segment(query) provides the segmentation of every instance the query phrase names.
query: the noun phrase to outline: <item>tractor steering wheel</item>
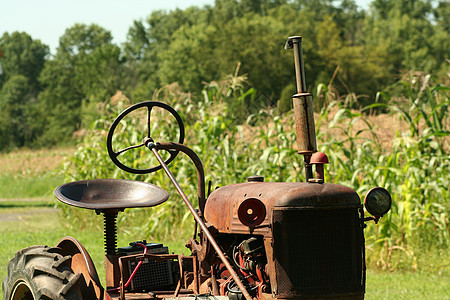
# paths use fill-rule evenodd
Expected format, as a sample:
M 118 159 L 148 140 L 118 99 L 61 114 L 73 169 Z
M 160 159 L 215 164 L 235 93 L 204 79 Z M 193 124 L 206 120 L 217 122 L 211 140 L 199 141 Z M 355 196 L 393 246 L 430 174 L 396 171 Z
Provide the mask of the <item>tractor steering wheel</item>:
M 111 159 L 118 167 L 127 172 L 138 174 L 144 174 L 154 172 L 162 168 L 161 165 L 154 166 L 146 169 L 142 169 L 132 168 L 125 165 L 118 159 L 119 155 L 129 150 L 145 146 L 148 141 L 153 141 L 151 134 L 151 123 L 150 125 L 152 108 L 157 107 L 161 108 L 169 112 L 176 120 L 178 124 L 179 134 L 178 143 L 182 144 L 185 136 L 185 130 L 184 125 L 180 116 L 172 107 L 164 103 L 153 101 L 145 101 L 129 107 L 120 114 L 119 115 L 112 124 L 109 130 L 107 138 L 107 147 L 108 153 Z M 118 151 L 113 151 L 112 143 L 114 132 L 117 126 L 125 116 L 142 107 L 147 107 L 148 111 L 147 116 L 147 133 L 146 137 L 142 143 L 137 145 L 131 146 Z M 171 156 L 165 161 L 166 166 L 168 164 L 178 155 L 179 151 L 173 150 L 167 150 Z

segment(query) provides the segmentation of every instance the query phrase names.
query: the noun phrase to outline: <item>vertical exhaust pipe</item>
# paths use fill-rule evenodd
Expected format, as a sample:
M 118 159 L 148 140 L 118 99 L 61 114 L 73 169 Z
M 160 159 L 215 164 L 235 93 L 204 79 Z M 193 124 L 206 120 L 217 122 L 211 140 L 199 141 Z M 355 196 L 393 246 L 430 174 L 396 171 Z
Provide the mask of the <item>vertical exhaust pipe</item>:
M 296 77 L 297 93 L 292 96 L 296 131 L 297 137 L 298 153 L 304 155 L 306 181 L 313 178 L 312 165 L 310 164 L 310 160 L 313 153 L 317 151 L 315 128 L 312 100 L 312 94 L 306 91 L 306 86 L 304 68 L 302 46 L 302 36 L 292 36 L 287 39 L 285 49 L 293 49 L 294 53 L 295 69 Z

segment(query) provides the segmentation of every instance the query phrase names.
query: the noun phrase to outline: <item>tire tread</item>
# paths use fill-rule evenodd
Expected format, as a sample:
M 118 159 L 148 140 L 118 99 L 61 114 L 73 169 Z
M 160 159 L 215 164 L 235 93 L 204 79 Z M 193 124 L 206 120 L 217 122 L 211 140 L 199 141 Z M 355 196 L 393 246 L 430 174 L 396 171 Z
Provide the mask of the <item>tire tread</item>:
M 82 273 L 75 274 L 70 267 L 72 256 L 64 256 L 60 254 L 61 248 L 42 246 L 38 245 L 29 247 L 18 251 L 8 264 L 8 275 L 3 282 L 3 291 L 5 300 L 9 300 L 14 286 L 18 280 L 25 281 L 37 299 L 42 300 L 70 300 L 83 299 L 87 289 L 85 288 L 86 284 Z

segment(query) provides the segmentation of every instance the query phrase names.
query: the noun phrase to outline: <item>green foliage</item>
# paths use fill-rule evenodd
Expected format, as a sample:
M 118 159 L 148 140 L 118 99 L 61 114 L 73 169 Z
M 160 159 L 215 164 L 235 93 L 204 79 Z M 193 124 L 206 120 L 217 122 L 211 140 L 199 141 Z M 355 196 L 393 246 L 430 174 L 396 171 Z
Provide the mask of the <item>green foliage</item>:
M 25 33 L 15 32 L 11 34 L 5 33 L 0 39 L 0 47 L 4 55 L 2 62 L 4 73 L 0 78 L 0 151 L 11 150 L 17 147 L 34 147 L 35 140 L 42 132 L 41 112 L 37 102 L 37 96 L 41 90 L 41 86 L 37 78 L 43 67 L 48 51 L 48 47 L 40 43 L 40 41 L 34 41 L 30 36 Z
M 170 43 L 167 49 L 159 54 L 158 57 L 161 62 L 160 71 L 160 78 L 161 82 L 166 84 L 178 82 L 183 89 L 187 91 L 200 91 L 204 81 L 208 82 L 212 80 L 215 72 L 212 63 L 214 61 L 212 49 L 214 47 L 211 42 L 211 30 L 213 29 L 204 24 L 189 26 L 181 26 L 172 36 L 178 42 L 174 43 Z
M 25 33 L 4 34 L 0 39 L 0 46 L 5 55 L 2 59 L 5 73 L 0 78 L 0 97 L 6 93 L 1 87 L 18 83 L 7 83 L 13 76 L 24 76 L 27 80 L 20 90 L 26 89 L 27 114 L 26 118 L 20 118 L 21 127 L 14 127 L 13 139 L 4 128 L 0 134 L 3 150 L 25 145 L 39 147 L 45 145 L 72 142 L 73 132 L 88 128 L 97 117 L 96 106 L 121 89 L 132 99 L 149 99 L 162 86 L 177 83 L 184 91 L 200 97 L 205 83 L 219 81 L 239 67 L 240 74 L 245 74 L 248 83 L 257 92 L 251 97 L 246 97 L 246 101 L 251 99 L 250 113 L 269 106 L 275 108 L 284 88 L 293 82 L 292 52 L 282 50 L 287 37 L 293 35 L 304 35 L 303 48 L 308 91 L 315 90 L 320 83 L 332 84 L 336 95 L 360 94 L 356 101 L 348 102 L 355 109 L 374 103 L 376 92 L 394 83 L 397 75 L 405 70 L 424 71 L 444 80 L 447 75 L 450 44 L 448 22 L 449 6 L 446 1 L 418 0 L 374 0 L 369 11 L 361 10 L 353 0 L 338 1 L 324 0 L 317 1 L 301 0 L 292 1 L 242 0 L 221 0 L 210 6 L 152 12 L 146 19 L 136 21 L 129 29 L 127 40 L 121 47 L 113 44 L 111 33 L 97 25 L 76 24 L 65 30 L 55 56 L 48 56 L 48 47 L 32 39 Z M 2 115 L 2 123 L 8 123 L 12 116 L 9 107 Z M 41 120 L 35 126 L 31 119 Z
M 92 116 L 92 108 L 104 101 L 125 85 L 127 81 L 120 78 L 122 67 L 121 68 L 120 49 L 116 46 L 111 44 L 112 38 L 110 33 L 97 25 L 90 25 L 76 24 L 67 30 L 60 40 L 60 44 L 54 59 L 46 62 L 45 66 L 40 76 L 40 81 L 45 88 L 39 96 L 40 105 L 46 109 L 46 126 L 43 134 L 38 141 L 41 145 L 48 144 L 56 144 L 71 141 L 73 132 L 81 128 L 83 124 L 90 123 L 99 116 Z
M 409 70 L 431 72 L 444 75 L 447 69 L 445 62 L 449 54 L 448 49 L 448 32 L 443 31 L 442 23 L 436 24 L 431 16 L 433 14 L 440 15 L 445 14 L 444 3 L 433 9 L 432 1 L 428 0 L 419 1 L 415 0 L 402 1 L 384 0 L 377 0 L 372 2 L 371 13 L 366 20 L 364 40 L 368 47 L 384 45 L 388 55 L 392 61 L 394 70 L 398 73 L 402 70 Z M 440 43 L 441 46 L 436 47 L 436 43 Z
M 393 0 L 376 3 L 368 14 L 358 9 L 354 1 L 344 1 L 337 5 L 330 1 L 216 1 L 215 6 L 167 13 L 161 12 L 153 13 L 147 20 L 147 25 L 139 21 L 130 31 L 130 42 L 126 44 L 131 58 L 137 59 L 147 72 L 138 71 L 145 78 L 140 85 L 149 97 L 161 83 L 178 82 L 182 88 L 194 93 L 201 93 L 202 81 L 217 80 L 232 72 L 237 63 L 241 63 L 241 72 L 247 74 L 249 84 L 258 90 L 258 102 L 262 105 L 275 105 L 283 89 L 293 78 L 291 55 L 281 49 L 287 36 L 295 33 L 305 36 L 304 50 L 308 82 L 313 85 L 335 78 L 334 86 L 341 95 L 351 92 L 368 96 L 360 99 L 359 107 L 371 104 L 377 90 L 393 82 L 393 75 L 406 68 L 434 71 L 444 77 L 446 66 L 442 64 L 448 56 L 447 46 L 448 32 L 440 30 L 438 25 L 432 22 L 431 13 L 441 16 L 427 1 L 413 1 L 407 5 L 402 5 L 400 1 Z M 423 15 L 417 14 L 421 9 L 425 10 Z M 389 11 L 385 7 L 391 7 L 393 12 Z M 421 34 L 414 34 L 416 29 Z
M 135 88 L 133 92 L 138 98 L 151 96 L 155 90 L 162 86 L 161 81 L 161 74 L 159 70 L 164 61 L 160 61 L 169 46 L 178 42 L 173 36 L 180 28 L 185 27 L 183 30 L 187 30 L 195 24 L 201 26 L 207 14 L 194 6 L 185 10 L 181 10 L 177 9 L 171 12 L 157 11 L 152 12 L 145 21 L 135 21 L 128 33 L 128 39 L 124 45 L 124 56 L 127 58 L 126 65 L 129 70 L 129 75 Z M 181 68 L 176 67 L 177 71 L 182 72 Z M 176 59 L 172 56 L 169 60 Z M 182 52 L 175 55 L 183 55 Z M 191 51 L 188 47 L 187 51 Z M 177 81 L 182 82 L 178 78 Z
M 410 132 L 398 132 L 392 143 L 392 149 L 386 149 L 374 133 L 372 125 L 365 119 L 363 114 L 341 107 L 327 127 L 339 130 L 345 137 L 338 142 L 333 134 L 320 136 L 322 150 L 326 147 L 335 151 L 326 150 L 330 157 L 333 181 L 353 187 L 357 192 L 362 193 L 372 186 L 381 186 L 386 188 L 393 194 L 393 209 L 378 225 L 370 224 L 366 230 L 368 232 L 366 244 L 375 255 L 368 256 L 381 267 L 388 269 L 404 268 L 412 270 L 418 269 L 418 260 L 423 257 L 418 250 L 435 249 L 445 252 L 449 245 L 449 197 L 448 193 L 450 160 L 448 153 L 448 142 L 449 130 L 448 113 L 449 99 L 448 88 L 434 83 L 429 75 L 409 74 L 393 88 L 401 88 L 402 97 L 391 98 L 384 94 L 387 104 L 370 105 L 366 110 L 384 105 L 392 114 L 393 118 L 400 117 L 409 125 Z M 362 129 L 354 127 L 358 120 L 366 123 L 366 127 Z M 442 266 L 449 262 L 444 261 Z
M 450 159 L 448 153 L 448 136 L 450 135 L 448 113 L 450 101 L 449 88 L 441 86 L 432 81 L 431 76 L 418 73 L 409 73 L 399 83 L 403 97 L 395 99 L 389 99 L 391 110 L 398 113 L 408 124 L 410 130 L 398 136 L 394 142 L 393 153 L 387 158 L 390 163 L 401 165 L 401 173 L 395 174 L 402 177 L 402 182 L 398 184 L 397 191 L 401 196 L 402 201 L 398 208 L 398 217 L 397 222 L 402 225 L 400 238 L 396 243 L 400 244 L 419 245 L 424 248 L 437 242 L 442 247 L 448 247 L 449 233 L 448 213 L 450 209 L 448 189 L 449 183 L 448 171 L 450 166 Z
M 11 150 L 15 148 L 26 146 L 27 147 L 35 148 L 36 137 L 42 132 L 42 111 L 29 89 L 27 78 L 22 75 L 14 75 L 9 78 L 0 91 L 0 108 L 2 117 L 0 121 L 0 137 L 3 142 L 0 146 L 0 151 L 5 150 Z
M 12 76 L 21 75 L 27 78 L 29 90 L 35 97 L 40 90 L 40 85 L 38 81 L 38 77 L 43 67 L 49 53 L 49 48 L 38 40 L 33 40 L 32 37 L 24 32 L 13 32 L 12 34 L 4 33 L 0 38 L 0 48 L 4 56 L 2 59 L 2 63 L 4 74 L 0 78 L 0 89 Z
M 285 113 L 293 109 L 292 101 L 292 97 L 296 92 L 296 87 L 294 83 L 292 83 L 288 85 L 282 90 L 277 106 L 279 113 Z

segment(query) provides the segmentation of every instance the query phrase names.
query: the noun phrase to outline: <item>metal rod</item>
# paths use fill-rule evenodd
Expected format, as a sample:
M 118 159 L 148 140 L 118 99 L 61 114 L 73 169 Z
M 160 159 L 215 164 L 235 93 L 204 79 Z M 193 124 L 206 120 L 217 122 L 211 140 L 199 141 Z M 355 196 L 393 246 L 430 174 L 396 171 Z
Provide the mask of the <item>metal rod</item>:
M 303 60 L 303 56 L 301 44 L 301 38 L 300 38 L 293 41 L 294 53 L 294 58 L 296 75 L 297 87 L 298 93 L 302 93 L 306 92 L 306 84 L 304 71 Z
M 197 154 L 193 150 L 186 146 L 182 144 L 170 142 L 171 143 L 156 143 L 156 148 L 159 150 L 166 150 L 168 151 L 173 150 L 180 151 L 187 155 L 193 162 L 197 170 L 198 200 L 200 210 L 201 214 L 200 216 L 202 217 L 204 213 L 204 209 L 206 201 L 205 194 L 205 180 L 204 169 L 201 161 Z
M 301 46 L 302 40 L 302 36 L 293 36 L 288 38 L 285 48 L 294 50 L 294 58 L 296 78 L 297 89 L 297 93 L 306 93 L 306 83 L 304 69 L 303 59 L 302 44 Z
M 313 178 L 313 174 L 312 165 L 310 164 L 311 156 L 312 155 L 304 155 L 305 172 L 306 182 Z
M 314 118 L 312 100 L 312 95 L 306 91 L 306 83 L 303 59 L 302 42 L 302 36 L 293 36 L 288 38 L 285 47 L 287 49 L 293 49 L 294 53 L 294 58 L 297 90 L 297 94 L 293 96 L 293 104 L 298 147 L 298 152 L 304 156 L 305 172 L 306 182 L 313 177 L 312 166 L 310 163 L 310 159 L 312 154 L 317 151 Z
M 188 207 L 188 208 L 201 228 L 211 244 L 215 250 L 237 284 L 239 288 L 243 294 L 246 300 L 252 300 L 252 298 L 248 292 L 235 271 L 232 267 L 225 255 L 209 231 L 205 224 L 192 205 L 184 192 L 181 187 L 176 180 L 174 176 L 168 168 L 163 159 L 158 152 L 156 148 L 156 143 L 151 142 L 146 145 L 153 153 L 173 184 L 180 195 Z

